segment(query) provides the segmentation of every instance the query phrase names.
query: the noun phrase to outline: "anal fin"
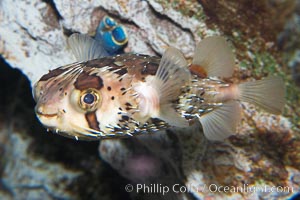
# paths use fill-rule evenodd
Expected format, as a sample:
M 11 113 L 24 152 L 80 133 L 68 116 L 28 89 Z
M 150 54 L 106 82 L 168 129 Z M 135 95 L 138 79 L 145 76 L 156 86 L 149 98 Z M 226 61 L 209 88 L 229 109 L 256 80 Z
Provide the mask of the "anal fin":
M 204 134 L 206 138 L 210 140 L 221 141 L 225 139 L 236 132 L 236 128 L 238 124 L 240 121 L 240 107 L 238 102 L 234 101 L 230 101 L 225 103 L 221 107 L 214 110 L 200 117 L 200 121 L 203 128 Z

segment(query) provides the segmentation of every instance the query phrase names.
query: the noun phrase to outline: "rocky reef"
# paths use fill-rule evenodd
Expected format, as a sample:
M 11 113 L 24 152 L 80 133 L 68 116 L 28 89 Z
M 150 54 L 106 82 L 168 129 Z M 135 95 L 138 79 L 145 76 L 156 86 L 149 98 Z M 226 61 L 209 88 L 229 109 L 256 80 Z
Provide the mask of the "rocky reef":
M 94 1 L 46 0 L 21 0 L 17 1 L 1 0 L 0 5 L 0 51 L 1 57 L 0 72 L 1 82 L 0 143 L 0 196 L 4 199 L 240 199 L 286 199 L 296 197 L 300 191 L 300 107 L 299 64 L 300 2 L 291 0 L 233 1 L 218 0 L 173 0 L 169 1 L 155 0 L 140 1 L 136 0 L 98 0 Z M 170 44 L 180 49 L 188 59 L 192 58 L 195 46 L 201 39 L 211 35 L 221 35 L 228 39 L 236 55 L 236 69 L 234 75 L 235 80 L 250 80 L 259 79 L 270 74 L 275 74 L 285 79 L 286 89 L 286 106 L 282 115 L 271 115 L 247 103 L 242 103 L 242 122 L 238 128 L 238 133 L 223 142 L 209 142 L 204 138 L 200 124 L 195 124 L 191 129 L 172 129 L 152 135 L 118 140 L 104 140 L 100 142 L 90 142 L 76 141 L 46 132 L 34 116 L 31 88 L 38 78 L 49 70 L 75 61 L 66 47 L 66 38 L 73 32 L 94 34 L 99 22 L 105 14 L 111 16 L 128 29 L 129 41 L 124 51 L 155 55 L 161 55 Z M 138 186 L 148 186 L 148 190 L 138 190 Z

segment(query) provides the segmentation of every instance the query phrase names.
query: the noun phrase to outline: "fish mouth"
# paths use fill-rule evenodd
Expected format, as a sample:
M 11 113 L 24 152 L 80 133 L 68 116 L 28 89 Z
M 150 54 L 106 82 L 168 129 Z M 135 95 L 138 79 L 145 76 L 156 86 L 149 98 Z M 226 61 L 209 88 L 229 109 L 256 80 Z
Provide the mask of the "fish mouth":
M 58 113 L 48 114 L 40 112 L 36 112 L 37 115 L 49 118 L 57 117 Z

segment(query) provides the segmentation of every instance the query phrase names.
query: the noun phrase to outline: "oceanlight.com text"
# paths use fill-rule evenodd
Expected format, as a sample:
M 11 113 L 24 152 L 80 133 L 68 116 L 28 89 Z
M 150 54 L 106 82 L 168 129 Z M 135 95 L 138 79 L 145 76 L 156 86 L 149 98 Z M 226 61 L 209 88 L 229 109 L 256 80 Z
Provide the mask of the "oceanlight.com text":
M 268 193 L 293 193 L 294 191 L 292 187 L 286 186 L 251 186 L 247 184 L 240 186 L 232 186 L 212 184 L 206 185 L 207 184 L 201 185 L 191 185 L 193 184 L 187 185 L 175 184 L 170 186 L 157 183 L 153 184 L 128 184 L 124 187 L 126 192 L 132 192 L 150 194 L 160 194 L 164 195 L 170 192 L 177 193 L 197 192 L 212 193 L 257 193 L 261 192 Z

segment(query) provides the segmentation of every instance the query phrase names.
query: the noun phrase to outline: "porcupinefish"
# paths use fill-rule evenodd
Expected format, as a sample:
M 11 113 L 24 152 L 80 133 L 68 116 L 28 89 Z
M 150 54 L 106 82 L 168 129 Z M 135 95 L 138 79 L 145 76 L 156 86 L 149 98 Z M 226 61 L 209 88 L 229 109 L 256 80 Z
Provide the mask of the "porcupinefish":
M 219 36 L 214 36 L 203 39 L 196 47 L 194 58 L 190 66 L 179 49 L 168 47 L 161 58 L 138 54 L 125 54 L 113 56 L 103 56 L 103 48 L 93 39 L 86 35 L 74 34 L 68 38 L 68 43 L 78 62 L 57 68 L 42 76 L 34 88 L 34 97 L 37 103 L 35 109 L 38 118 L 45 127 L 65 136 L 87 140 L 94 140 L 106 138 L 113 138 L 151 133 L 174 126 L 179 127 L 190 127 L 196 120 L 200 120 L 205 136 L 210 140 L 222 140 L 235 133 L 240 119 L 240 108 L 239 101 L 244 101 L 256 104 L 267 111 L 276 114 L 280 114 L 284 106 L 284 84 L 281 78 L 274 76 L 251 82 L 236 83 L 230 83 L 225 79 L 232 76 L 235 64 L 233 54 L 225 39 Z

